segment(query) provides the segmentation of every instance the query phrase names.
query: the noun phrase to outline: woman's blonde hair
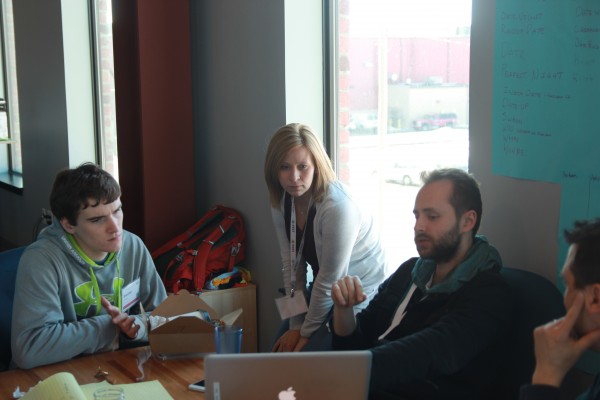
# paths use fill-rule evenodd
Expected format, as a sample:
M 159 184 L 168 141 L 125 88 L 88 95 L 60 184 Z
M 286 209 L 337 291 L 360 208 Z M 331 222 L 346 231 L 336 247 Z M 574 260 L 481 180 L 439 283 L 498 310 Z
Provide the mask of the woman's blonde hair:
M 269 191 L 271 207 L 275 208 L 279 207 L 281 199 L 284 193 L 284 189 L 279 182 L 279 170 L 282 163 L 289 151 L 299 146 L 304 146 L 311 154 L 315 169 L 311 190 L 314 201 L 321 201 L 326 193 L 329 184 L 335 180 L 336 176 L 330 159 L 323 146 L 309 126 L 297 123 L 291 123 L 278 129 L 272 137 L 269 143 L 265 160 L 264 171 L 265 180 Z

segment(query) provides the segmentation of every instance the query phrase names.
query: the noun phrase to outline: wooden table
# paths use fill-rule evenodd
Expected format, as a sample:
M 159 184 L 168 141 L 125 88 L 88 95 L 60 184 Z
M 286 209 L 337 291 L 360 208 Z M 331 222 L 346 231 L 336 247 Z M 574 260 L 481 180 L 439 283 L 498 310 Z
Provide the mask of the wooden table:
M 116 384 L 134 383 L 142 380 L 147 381 L 158 380 L 175 400 L 203 399 L 204 395 L 198 392 L 190 391 L 188 385 L 204 377 L 203 358 L 188 358 L 160 360 L 152 356 L 148 346 L 130 349 L 104 353 L 81 357 L 59 363 L 43 366 L 28 370 L 12 370 L 0 373 L 0 400 L 6 400 L 13 399 L 12 394 L 18 385 L 22 391 L 26 391 L 40 381 L 58 372 L 66 371 L 72 373 L 80 384 L 96 383 L 100 381 L 95 377 L 99 369 L 108 372 L 108 380 Z M 139 369 L 137 363 L 141 363 Z

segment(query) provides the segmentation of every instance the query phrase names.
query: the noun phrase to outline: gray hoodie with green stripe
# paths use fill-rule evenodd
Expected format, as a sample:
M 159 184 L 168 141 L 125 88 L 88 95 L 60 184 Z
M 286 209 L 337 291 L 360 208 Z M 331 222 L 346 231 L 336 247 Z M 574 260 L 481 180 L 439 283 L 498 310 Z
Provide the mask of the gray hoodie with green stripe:
M 45 229 L 34 243 L 28 246 L 21 258 L 17 272 L 12 321 L 11 341 L 13 364 L 21 368 L 29 368 L 65 360 L 84 354 L 115 350 L 119 347 L 120 331 L 99 303 L 93 277 L 101 294 L 114 304 L 118 304 L 121 296 L 121 289 L 140 278 L 139 295 L 145 311 L 151 311 L 166 298 L 166 293 L 149 252 L 140 238 L 129 232 L 123 230 L 121 250 L 110 255 L 104 265 L 87 262 L 73 246 L 59 223 L 55 220 L 52 225 Z M 147 341 L 147 332 L 141 329 L 135 341 Z M 143 326 L 140 317 L 139 325 Z

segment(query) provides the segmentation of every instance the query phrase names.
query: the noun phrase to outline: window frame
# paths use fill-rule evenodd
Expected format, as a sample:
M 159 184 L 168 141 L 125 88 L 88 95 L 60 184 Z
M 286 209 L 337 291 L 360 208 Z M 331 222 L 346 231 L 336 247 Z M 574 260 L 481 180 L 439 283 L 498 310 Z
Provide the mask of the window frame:
M 323 32 L 324 44 L 323 48 L 324 72 L 324 118 L 323 141 L 324 145 L 330 156 L 334 170 L 338 175 L 337 168 L 339 162 L 337 140 L 338 119 L 337 112 L 338 90 L 338 61 L 336 57 L 338 45 L 337 37 L 338 21 L 338 0 L 323 0 Z
M 103 61 L 101 57 L 102 48 L 101 43 L 98 4 L 101 0 L 88 0 L 90 37 L 91 49 L 91 61 L 93 78 L 92 87 L 94 115 L 94 128 L 95 126 L 94 138 L 96 145 L 96 159 L 98 164 L 112 174 L 118 181 L 118 164 L 112 168 L 107 168 L 106 133 L 106 127 L 104 123 L 104 104 L 103 99 L 104 95 L 102 90 L 103 86 L 102 74 L 103 70 L 102 65 Z M 115 138 L 117 134 L 116 129 L 116 114 L 115 117 Z M 115 152 L 117 160 L 119 154 Z M 113 57 L 113 70 L 114 68 L 114 55 Z M 113 94 L 113 103 L 115 102 Z M 109 3 L 111 1 L 105 0 Z
M 8 134 L 6 142 L 0 144 L 3 148 L 0 150 L 4 155 L 5 160 L 0 160 L 0 188 L 5 189 L 18 194 L 23 194 L 22 164 L 15 166 L 15 151 L 21 150 L 15 150 L 13 146 L 21 146 L 21 139 L 20 134 L 16 134 L 16 139 L 14 132 L 18 131 L 18 93 L 15 100 L 11 92 L 11 86 L 18 90 L 16 82 L 12 82 L 9 75 L 9 66 L 14 63 L 9 62 L 8 43 L 6 31 L 7 24 L 5 11 L 6 9 L 5 2 L 10 0 L 0 0 L 0 42 L 1 72 L 4 89 L 4 98 L 5 102 L 2 111 L 6 112 L 6 121 Z M 16 65 L 16 58 L 14 62 Z

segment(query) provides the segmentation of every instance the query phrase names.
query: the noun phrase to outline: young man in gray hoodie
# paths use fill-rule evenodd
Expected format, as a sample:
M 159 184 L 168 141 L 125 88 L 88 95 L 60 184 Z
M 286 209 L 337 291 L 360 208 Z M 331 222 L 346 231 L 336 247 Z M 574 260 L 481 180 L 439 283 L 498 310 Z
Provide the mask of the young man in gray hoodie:
M 149 252 L 140 238 L 122 228 L 123 215 L 120 186 L 111 175 L 94 164 L 86 163 L 77 168 L 64 170 L 57 174 L 50 197 L 53 221 L 24 252 L 18 268 L 13 309 L 11 343 L 14 367 L 27 368 L 63 361 L 79 355 L 115 350 L 122 346 L 128 346 L 147 341 L 147 327 L 141 315 L 141 310 L 151 311 L 166 298 L 166 293 Z

